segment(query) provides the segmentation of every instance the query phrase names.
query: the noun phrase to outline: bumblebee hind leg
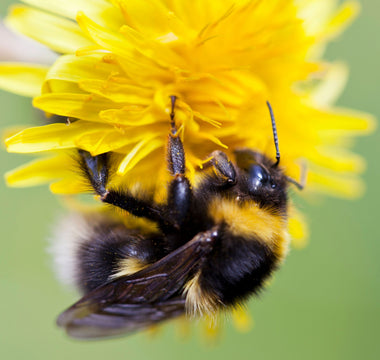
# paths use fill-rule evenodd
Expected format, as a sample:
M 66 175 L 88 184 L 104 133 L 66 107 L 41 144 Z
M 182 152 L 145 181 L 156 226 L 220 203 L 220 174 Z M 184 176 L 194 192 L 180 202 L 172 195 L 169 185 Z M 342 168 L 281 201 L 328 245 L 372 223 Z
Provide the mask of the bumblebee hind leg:
M 158 222 L 165 233 L 170 233 L 178 231 L 185 221 L 188 215 L 192 198 L 192 192 L 190 183 L 185 174 L 185 154 L 183 145 L 176 128 L 174 118 L 175 116 L 174 111 L 176 96 L 171 96 L 172 110 L 170 115 L 171 123 L 171 129 L 168 139 L 168 151 L 167 156 L 169 171 L 173 178 L 169 184 L 168 195 L 168 200 L 166 205 L 160 205 L 154 204 L 152 199 L 140 199 L 132 195 L 128 189 L 111 189 L 107 187 L 109 175 L 109 164 L 110 158 L 109 154 L 104 154 L 93 156 L 88 152 L 83 150 L 78 151 L 80 159 L 79 163 L 83 173 L 91 185 L 95 193 L 99 195 L 102 201 L 125 210 L 136 216 L 143 217 Z
M 80 158 L 79 163 L 83 173 L 91 185 L 96 194 L 100 196 L 101 201 L 125 210 L 138 217 L 144 217 L 160 223 L 165 223 L 165 220 L 162 216 L 162 209 L 159 207 L 154 205 L 150 199 L 139 199 L 132 195 L 127 189 L 117 190 L 108 188 L 107 184 L 109 176 L 109 153 L 93 156 L 89 152 L 82 150 L 78 150 L 79 158 Z

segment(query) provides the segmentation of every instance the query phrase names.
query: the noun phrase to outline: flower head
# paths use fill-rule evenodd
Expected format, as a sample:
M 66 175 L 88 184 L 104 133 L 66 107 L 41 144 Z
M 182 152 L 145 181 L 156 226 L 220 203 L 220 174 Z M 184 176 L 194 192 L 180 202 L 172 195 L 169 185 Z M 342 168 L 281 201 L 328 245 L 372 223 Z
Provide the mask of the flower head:
M 9 152 L 31 153 L 42 152 L 50 155 L 8 174 L 8 182 L 12 185 L 29 185 L 49 181 L 54 192 L 74 193 L 83 191 L 78 175 L 72 171 L 70 151 L 77 148 L 85 149 L 94 155 L 113 151 L 116 170 L 120 181 L 126 177 L 147 186 L 159 185 L 166 175 L 164 148 L 169 127 L 168 115 L 171 95 L 178 96 L 176 118 L 186 150 L 188 169 L 192 175 L 214 149 L 223 148 L 228 152 L 237 147 L 249 147 L 274 155 L 270 125 L 265 103 L 268 99 L 274 106 L 283 162 L 289 176 L 299 178 L 299 159 L 306 159 L 308 163 L 308 190 L 330 191 L 338 195 L 353 196 L 360 190 L 360 182 L 352 175 L 363 168 L 362 160 L 346 149 L 347 137 L 368 131 L 369 123 L 363 115 L 332 108 L 330 103 L 344 77 L 342 65 L 323 62 L 320 58 L 323 47 L 347 22 L 357 10 L 357 3 L 347 3 L 337 12 L 332 5 L 333 1 L 236 1 L 228 0 L 214 1 L 150 0 L 143 2 L 136 0 L 61 1 L 25 0 L 28 6 L 13 6 L 6 23 L 14 29 L 48 46 L 60 55 L 51 67 L 22 64 L 3 64 L 0 69 L 2 86 L 32 97 L 34 106 L 48 113 L 71 119 L 66 123 L 57 123 L 26 129 L 7 139 L 6 144 Z M 159 176 L 145 176 L 154 172 Z
M 79 193 L 87 190 L 72 158 L 78 148 L 94 154 L 110 153 L 115 174 L 111 180 L 116 187 L 122 183 L 135 184 L 161 193 L 167 178 L 165 149 L 169 128 L 170 96 L 177 96 L 176 121 L 184 146 L 189 177 L 194 178 L 213 150 L 222 149 L 229 155 L 236 148 L 249 147 L 274 158 L 275 152 L 266 101 L 270 101 L 274 109 L 280 143 L 281 163 L 289 177 L 299 179 L 303 161 L 308 163 L 308 192 L 328 192 L 338 196 L 353 197 L 361 192 L 362 185 L 356 174 L 364 168 L 362 159 L 348 150 L 351 137 L 369 132 L 373 124 L 369 116 L 333 107 L 333 103 L 345 84 L 347 69 L 343 64 L 326 62 L 322 58 L 325 45 L 341 32 L 359 10 L 356 2 L 347 2 L 337 9 L 335 0 L 193 0 L 65 0 L 23 0 L 27 5 L 13 6 L 6 21 L 8 26 L 47 46 L 59 55 L 51 66 L 22 63 L 3 63 L 0 67 L 0 87 L 33 98 L 33 105 L 46 113 L 52 119 L 43 126 L 25 129 L 10 136 L 6 141 L 8 151 L 22 153 L 42 153 L 38 159 L 7 174 L 7 182 L 13 186 L 27 186 L 50 182 L 53 193 Z M 292 208 L 288 228 L 296 240 L 304 237 L 300 215 Z

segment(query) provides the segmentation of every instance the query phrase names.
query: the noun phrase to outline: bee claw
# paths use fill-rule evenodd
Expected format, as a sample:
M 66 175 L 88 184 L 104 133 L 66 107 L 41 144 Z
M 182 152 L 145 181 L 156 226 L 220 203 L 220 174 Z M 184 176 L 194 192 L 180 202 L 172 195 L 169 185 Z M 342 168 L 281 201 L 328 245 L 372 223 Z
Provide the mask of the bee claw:
M 109 191 L 108 190 L 104 190 L 106 191 L 100 196 L 100 198 L 102 202 L 106 202 L 107 196 L 109 195 Z

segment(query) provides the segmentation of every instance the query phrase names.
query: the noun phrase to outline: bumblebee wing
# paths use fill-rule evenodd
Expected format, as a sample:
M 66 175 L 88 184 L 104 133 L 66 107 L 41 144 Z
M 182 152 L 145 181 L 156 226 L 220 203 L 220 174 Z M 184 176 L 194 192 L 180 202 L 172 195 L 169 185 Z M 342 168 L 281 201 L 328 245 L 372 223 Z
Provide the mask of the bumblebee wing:
M 175 317 L 183 313 L 185 308 L 185 300 L 181 297 L 184 284 L 199 267 L 212 248 L 212 241 L 216 236 L 216 232 L 211 230 L 197 235 L 189 242 L 148 267 L 131 275 L 120 277 L 94 289 L 60 315 L 57 320 L 58 325 L 65 328 L 70 336 L 81 338 L 88 338 L 112 336 L 135 331 L 149 326 L 167 319 Z
M 66 331 L 69 336 L 80 339 L 89 339 L 110 337 L 130 333 L 147 328 L 153 325 L 179 316 L 184 313 L 185 305 L 185 300 L 180 298 L 153 304 L 114 304 L 97 311 L 89 314 L 82 318 L 73 318 L 66 326 Z

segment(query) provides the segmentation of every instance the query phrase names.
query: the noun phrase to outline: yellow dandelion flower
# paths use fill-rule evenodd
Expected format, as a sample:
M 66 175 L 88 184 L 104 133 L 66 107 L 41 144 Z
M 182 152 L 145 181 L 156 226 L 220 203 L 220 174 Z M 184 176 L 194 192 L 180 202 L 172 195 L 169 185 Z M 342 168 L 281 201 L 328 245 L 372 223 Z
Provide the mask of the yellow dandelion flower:
M 25 0 L 26 6 L 13 6 L 6 21 L 8 26 L 48 46 L 61 55 L 52 66 L 5 63 L 0 67 L 0 86 L 9 90 L 34 97 L 32 104 L 43 111 L 76 120 L 68 124 L 56 123 L 23 130 L 6 140 L 8 151 L 23 153 L 47 153 L 48 157 L 11 172 L 8 176 L 8 183 L 16 187 L 51 181 L 52 192 L 73 193 L 84 191 L 77 174 L 68 167 L 57 172 L 50 169 L 53 163 L 59 164 L 72 149 L 81 148 L 95 155 L 113 151 L 118 175 L 153 187 L 165 177 L 164 149 L 168 130 L 169 95 L 178 95 L 177 122 L 181 127 L 189 171 L 193 173 L 213 150 L 248 147 L 272 153 L 271 132 L 265 102 L 270 100 L 275 110 L 283 157 L 282 163 L 291 177 L 299 178 L 299 158 L 308 160 L 308 191 L 320 191 L 351 197 L 361 192 L 361 185 L 354 174 L 363 170 L 363 160 L 346 150 L 348 139 L 355 135 L 367 132 L 371 127 L 368 116 L 335 108 L 330 105 L 346 75 L 342 65 L 323 62 L 320 58 L 324 45 L 344 27 L 358 10 L 357 3 L 349 2 L 336 11 L 333 1 L 217 1 L 175 1 L 151 0 L 144 2 L 133 0 L 63 2 L 59 1 Z M 153 172 L 159 175 L 153 178 L 145 175 Z
M 342 63 L 327 63 L 322 57 L 326 44 L 343 30 L 358 13 L 358 3 L 349 1 L 338 7 L 335 0 L 193 0 L 77 0 L 73 1 L 23 0 L 26 5 L 13 6 L 5 22 L 9 27 L 43 44 L 60 55 L 51 66 L 20 63 L 3 63 L 0 67 L 0 88 L 33 98 L 33 105 L 47 114 L 62 117 L 69 120 L 25 129 L 7 138 L 6 145 L 9 152 L 26 153 L 42 153 L 40 158 L 7 174 L 7 182 L 12 186 L 26 186 L 48 183 L 54 193 L 69 194 L 84 192 L 86 188 L 75 167 L 73 156 L 77 149 L 87 150 L 93 156 L 105 153 L 111 153 L 115 174 L 111 180 L 116 185 L 122 183 L 135 184 L 160 194 L 167 179 L 165 149 L 169 128 L 170 96 L 177 96 L 176 121 L 185 149 L 188 173 L 192 181 L 212 151 L 222 148 L 229 156 L 235 148 L 249 147 L 274 157 L 273 141 L 266 101 L 270 101 L 274 109 L 280 142 L 281 162 L 288 176 L 299 180 L 303 162 L 307 163 L 308 172 L 307 193 L 329 193 L 336 196 L 353 197 L 360 195 L 363 186 L 357 175 L 364 169 L 363 160 L 349 150 L 352 137 L 370 132 L 373 127 L 373 120 L 367 115 L 332 106 L 344 86 L 348 71 Z M 288 224 L 295 238 L 304 241 L 305 230 L 300 219 Z M 248 327 L 246 320 L 238 326 Z

